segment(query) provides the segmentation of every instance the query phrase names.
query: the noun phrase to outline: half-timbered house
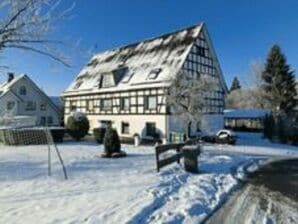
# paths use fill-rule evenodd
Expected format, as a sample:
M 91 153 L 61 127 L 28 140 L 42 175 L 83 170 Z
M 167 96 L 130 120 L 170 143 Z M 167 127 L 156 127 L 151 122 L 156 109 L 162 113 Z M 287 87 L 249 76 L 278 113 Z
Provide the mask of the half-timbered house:
M 170 132 L 184 131 L 185 125 L 175 115 L 170 114 L 164 91 L 169 87 L 174 76 L 182 70 L 186 73 L 194 76 L 205 74 L 219 81 L 217 91 L 210 92 L 205 110 L 205 119 L 210 121 L 208 127 L 214 129 L 223 128 L 224 96 L 227 90 L 222 72 L 208 33 L 206 25 L 201 24 L 163 35 L 156 38 L 149 39 L 95 55 L 81 71 L 75 79 L 62 95 L 65 103 L 65 119 L 74 111 L 80 111 L 86 113 L 90 121 L 91 129 L 104 124 L 112 124 L 121 137 L 131 137 L 137 134 L 143 138 L 152 138 L 157 132 L 164 140 L 169 139 Z M 197 132 L 197 128 L 203 129 L 205 127 L 193 127 L 193 132 Z

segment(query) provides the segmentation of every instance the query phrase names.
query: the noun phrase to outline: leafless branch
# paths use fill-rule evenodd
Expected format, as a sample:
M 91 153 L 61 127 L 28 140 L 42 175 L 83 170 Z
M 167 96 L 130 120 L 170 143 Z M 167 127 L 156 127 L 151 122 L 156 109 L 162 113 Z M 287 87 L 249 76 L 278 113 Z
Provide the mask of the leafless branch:
M 18 1 L 12 0 L 3 0 L 0 6 L 0 12 L 4 15 L 0 20 L 0 50 L 2 51 L 9 48 L 21 49 L 27 51 L 31 51 L 48 57 L 63 64 L 64 65 L 69 67 L 66 57 L 62 55 L 56 45 L 61 45 L 63 42 L 59 40 L 52 40 L 50 37 L 55 24 L 66 18 L 71 11 L 74 5 L 67 9 L 63 10 L 59 9 L 61 0 L 22 0 Z

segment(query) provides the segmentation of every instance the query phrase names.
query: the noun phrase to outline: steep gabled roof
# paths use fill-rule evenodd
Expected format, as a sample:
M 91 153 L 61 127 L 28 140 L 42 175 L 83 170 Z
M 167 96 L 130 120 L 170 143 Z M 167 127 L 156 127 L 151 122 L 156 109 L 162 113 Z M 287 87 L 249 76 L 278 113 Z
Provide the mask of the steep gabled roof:
M 167 81 L 171 79 L 171 75 L 175 74 L 179 71 L 185 60 L 192 46 L 199 35 L 204 24 L 200 24 L 191 27 L 163 35 L 156 38 L 150 39 L 115 49 L 106 51 L 95 55 L 87 65 L 82 70 L 72 84 L 67 89 L 64 94 L 80 92 L 81 93 L 93 91 L 105 91 L 114 90 L 116 89 L 112 87 L 105 89 L 99 89 L 100 81 L 102 76 L 113 73 L 113 72 L 122 67 L 126 67 L 128 69 L 125 75 L 128 82 L 120 81 L 117 85 L 116 90 L 123 89 L 140 88 L 142 87 L 155 84 L 156 86 L 164 84 Z M 148 75 L 155 70 L 159 73 L 155 79 L 148 79 Z

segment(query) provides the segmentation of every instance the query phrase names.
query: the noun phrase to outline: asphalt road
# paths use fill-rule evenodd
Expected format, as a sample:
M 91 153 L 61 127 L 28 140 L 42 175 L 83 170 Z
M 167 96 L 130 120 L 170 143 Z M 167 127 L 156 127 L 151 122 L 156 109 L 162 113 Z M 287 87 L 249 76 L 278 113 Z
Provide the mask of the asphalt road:
M 217 223 L 222 224 L 263 223 L 267 224 L 276 223 L 298 223 L 298 160 L 287 160 L 276 162 L 267 165 L 251 176 L 248 183 L 240 190 L 233 195 L 231 197 L 206 223 L 212 224 Z

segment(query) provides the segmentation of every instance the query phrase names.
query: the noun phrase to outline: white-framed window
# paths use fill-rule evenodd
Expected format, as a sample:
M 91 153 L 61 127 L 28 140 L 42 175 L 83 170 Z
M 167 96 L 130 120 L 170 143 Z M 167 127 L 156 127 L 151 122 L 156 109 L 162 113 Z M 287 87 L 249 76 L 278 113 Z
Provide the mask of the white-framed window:
M 157 108 L 157 96 L 145 96 L 145 110 L 156 110 Z
M 130 97 L 122 97 L 120 100 L 120 109 L 121 111 L 125 111 L 129 110 L 130 105 L 129 98 Z
M 70 110 L 71 112 L 75 112 L 77 109 L 77 102 L 75 101 L 70 101 Z
M 19 90 L 19 94 L 22 95 L 26 95 L 27 94 L 27 90 L 25 86 L 21 86 Z
M 48 116 L 47 119 L 47 124 L 52 125 L 53 123 L 53 117 L 52 116 Z
M 94 110 L 94 101 L 92 100 L 87 100 L 86 102 L 86 106 L 87 112 L 93 112 Z
M 112 100 L 110 99 L 101 99 L 100 102 L 100 109 L 103 111 L 107 111 L 112 110 Z
M 46 117 L 42 116 L 41 118 L 40 116 L 40 125 L 45 126 L 46 122 Z
M 35 111 L 36 109 L 36 102 L 31 101 L 27 101 L 26 106 L 26 111 Z
M 45 111 L 46 109 L 46 104 L 45 103 L 41 103 L 40 106 L 40 111 Z
M 122 122 L 121 125 L 121 133 L 124 134 L 129 134 L 129 123 L 127 122 Z
M 15 101 L 8 101 L 6 106 L 7 110 L 12 110 L 15 106 Z

